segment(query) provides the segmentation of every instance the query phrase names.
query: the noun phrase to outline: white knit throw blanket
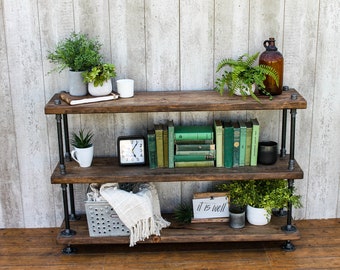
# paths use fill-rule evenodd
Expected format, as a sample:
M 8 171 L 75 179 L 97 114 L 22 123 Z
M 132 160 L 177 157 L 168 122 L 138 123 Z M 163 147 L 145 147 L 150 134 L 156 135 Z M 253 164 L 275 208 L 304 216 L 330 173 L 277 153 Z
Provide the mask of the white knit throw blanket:
M 119 189 L 117 183 L 109 183 L 101 185 L 100 192 L 101 196 L 107 200 L 107 201 L 113 208 L 121 220 L 130 231 L 130 247 L 134 246 L 139 241 L 143 241 L 151 235 L 159 235 L 162 228 L 168 227 L 170 223 L 161 217 L 159 201 L 157 191 L 153 184 L 150 183 L 141 185 L 138 193 L 127 192 Z

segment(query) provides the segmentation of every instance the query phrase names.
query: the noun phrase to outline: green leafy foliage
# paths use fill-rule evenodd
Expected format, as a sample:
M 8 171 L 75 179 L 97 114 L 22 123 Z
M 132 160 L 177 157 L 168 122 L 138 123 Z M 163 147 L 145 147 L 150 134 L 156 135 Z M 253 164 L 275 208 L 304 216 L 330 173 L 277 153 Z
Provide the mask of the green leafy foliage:
M 216 84 L 215 91 L 216 89 L 222 96 L 227 86 L 229 95 L 233 95 L 237 89 L 239 89 L 243 97 L 247 96 L 247 91 L 256 101 L 260 102 L 256 95 L 249 90 L 254 83 L 260 91 L 266 92 L 264 82 L 267 76 L 272 77 L 275 81 L 278 86 L 279 84 L 279 76 L 275 69 L 269 66 L 265 65 L 260 65 L 254 66 L 254 61 L 259 57 L 259 52 L 252 55 L 244 54 L 239 57 L 235 60 L 230 58 L 224 59 L 220 61 L 217 67 L 217 72 L 224 68 L 229 67 L 229 69 L 225 70 L 221 77 L 216 79 Z
M 81 148 L 87 148 L 91 146 L 92 146 L 92 139 L 94 135 L 91 131 L 88 131 L 86 134 L 84 130 L 85 129 L 80 129 L 78 133 L 78 134 L 74 132 L 72 134 L 72 138 L 71 143 L 74 147 Z
M 100 51 L 102 45 L 95 39 L 90 39 L 87 34 L 77 33 L 72 32 L 70 36 L 65 39 L 61 41 L 56 45 L 56 49 L 53 52 L 49 51 L 47 58 L 50 62 L 55 64 L 58 66 L 51 71 L 58 71 L 60 72 L 66 68 L 68 68 L 72 71 L 85 71 L 97 65 L 101 62 L 102 58 Z
M 98 65 L 91 68 L 91 70 L 83 72 L 82 74 L 85 83 L 93 83 L 95 87 L 100 86 L 98 85 L 102 86 L 104 82 L 116 76 L 115 67 L 113 64 L 104 63 L 103 65 L 102 63 Z
M 225 183 L 218 186 L 219 190 L 228 192 L 230 196 L 231 202 L 236 205 L 241 206 L 249 205 L 253 207 L 260 208 L 264 208 L 270 214 L 273 208 L 279 209 L 286 207 L 289 202 L 296 208 L 302 207 L 301 200 L 301 195 L 294 195 L 294 188 L 288 188 L 288 184 L 286 180 L 282 179 L 277 180 L 259 180 L 237 181 L 230 181 L 229 183 Z
M 190 204 L 180 203 L 174 210 L 174 216 L 176 220 L 182 223 L 190 223 L 193 215 L 193 210 Z

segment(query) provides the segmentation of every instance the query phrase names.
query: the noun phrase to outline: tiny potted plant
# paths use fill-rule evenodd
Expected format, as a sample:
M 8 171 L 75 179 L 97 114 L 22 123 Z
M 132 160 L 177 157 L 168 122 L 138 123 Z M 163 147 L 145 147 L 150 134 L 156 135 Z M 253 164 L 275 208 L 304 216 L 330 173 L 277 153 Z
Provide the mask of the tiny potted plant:
M 72 32 L 71 35 L 58 43 L 54 51 L 49 51 L 47 58 L 50 62 L 55 64 L 58 66 L 51 71 L 58 71 L 60 72 L 66 68 L 70 69 L 69 70 L 69 90 L 71 95 L 78 96 L 82 96 L 87 94 L 87 89 L 86 85 L 83 81 L 81 74 L 84 71 L 88 70 L 97 65 L 101 63 L 102 57 L 100 51 L 102 44 L 95 39 L 90 39 L 87 34 L 79 33 Z
M 75 149 L 71 151 L 71 155 L 74 160 L 79 163 L 80 167 L 90 167 L 92 163 L 93 157 L 93 146 L 92 139 L 94 135 L 91 131 L 89 131 L 85 133 L 84 129 L 80 129 L 78 133 L 73 132 L 72 135 L 71 143 L 74 147 Z
M 223 95 L 226 86 L 228 88 L 228 92 L 230 96 L 234 94 L 243 96 L 244 97 L 249 96 L 249 95 L 257 101 L 260 102 L 260 101 L 254 92 L 255 90 L 255 86 L 263 93 L 270 96 L 271 99 L 273 97 L 265 91 L 265 87 L 264 82 L 267 76 L 272 77 L 277 85 L 279 84 L 279 76 L 276 70 L 270 66 L 264 65 L 259 65 L 255 66 L 254 63 L 259 56 L 259 52 L 252 55 L 244 54 L 239 57 L 235 60 L 230 58 L 224 59 L 220 61 L 217 67 L 217 72 L 224 68 L 229 67 L 229 69 L 225 70 L 221 77 L 216 79 L 216 86 L 215 90 Z
M 294 195 L 294 188 L 290 189 L 286 180 L 281 179 L 273 180 L 259 180 L 237 181 L 232 181 L 229 183 L 219 185 L 219 189 L 225 191 L 229 192 L 232 202 L 243 206 L 247 205 L 247 218 L 248 222 L 254 225 L 264 225 L 270 222 L 272 211 L 272 209 L 278 209 L 286 207 L 288 203 L 291 203 L 293 207 L 298 208 L 302 206 L 301 201 L 301 195 Z
M 100 63 L 100 64 L 93 67 L 89 70 L 82 73 L 83 78 L 85 83 L 88 83 L 88 90 L 91 95 L 96 96 L 100 96 L 107 95 L 112 92 L 112 85 L 111 78 L 113 78 L 116 76 L 115 67 L 113 64 L 107 63 Z

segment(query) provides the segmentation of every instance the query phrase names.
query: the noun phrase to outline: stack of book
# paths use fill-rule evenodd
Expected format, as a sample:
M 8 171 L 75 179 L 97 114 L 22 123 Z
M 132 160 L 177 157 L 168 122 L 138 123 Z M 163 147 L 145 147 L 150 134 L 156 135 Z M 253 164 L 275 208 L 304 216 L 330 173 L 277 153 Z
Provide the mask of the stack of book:
M 214 132 L 212 126 L 174 126 L 174 155 L 173 159 L 175 167 L 214 167 L 215 163 L 216 151 L 214 141 Z

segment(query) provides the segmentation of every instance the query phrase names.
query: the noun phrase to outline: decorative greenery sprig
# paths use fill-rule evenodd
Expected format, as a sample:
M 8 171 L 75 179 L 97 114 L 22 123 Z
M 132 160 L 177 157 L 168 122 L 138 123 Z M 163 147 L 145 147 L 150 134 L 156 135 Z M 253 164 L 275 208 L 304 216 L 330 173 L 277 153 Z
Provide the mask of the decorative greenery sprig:
M 57 64 L 57 67 L 50 72 L 55 71 L 60 72 L 66 68 L 68 68 L 72 71 L 85 71 L 97 65 L 101 62 L 102 58 L 100 51 L 102 44 L 95 39 L 90 39 L 87 34 L 78 33 L 72 32 L 70 36 L 65 39 L 61 41 L 56 45 L 56 48 L 54 52 L 49 51 L 47 58 L 51 63 Z
M 92 139 L 94 135 L 91 131 L 88 131 L 85 135 L 85 133 L 84 129 L 80 129 L 78 133 L 78 134 L 74 132 L 72 134 L 72 138 L 71 143 L 74 147 L 81 148 L 87 148 L 91 146 L 92 146 Z
M 113 64 L 105 63 L 104 64 L 100 64 L 95 66 L 91 68 L 91 70 L 83 72 L 82 74 L 85 83 L 93 83 L 95 87 L 100 86 L 98 85 L 102 86 L 104 82 L 116 76 L 115 67 Z
M 275 69 L 271 66 L 263 65 L 254 66 L 254 61 L 259 57 L 259 51 L 253 55 L 245 54 L 242 55 L 235 60 L 230 58 L 224 59 L 220 61 L 217 67 L 217 72 L 226 67 L 230 67 L 232 71 L 225 70 L 221 77 L 216 79 L 216 89 L 222 96 L 227 86 L 229 95 L 233 95 L 238 88 L 242 96 L 246 97 L 248 92 L 256 101 L 260 102 L 256 95 L 250 90 L 253 84 L 257 85 L 258 89 L 266 93 L 265 88 L 264 81 L 267 75 L 268 76 L 272 77 L 275 81 L 278 86 L 279 84 L 279 76 Z
M 191 223 L 191 221 L 193 214 L 193 210 L 191 205 L 183 203 L 180 203 L 174 210 L 174 216 L 177 221 L 184 223 Z

